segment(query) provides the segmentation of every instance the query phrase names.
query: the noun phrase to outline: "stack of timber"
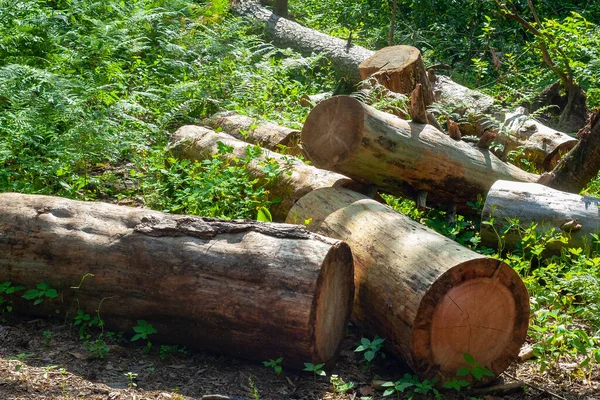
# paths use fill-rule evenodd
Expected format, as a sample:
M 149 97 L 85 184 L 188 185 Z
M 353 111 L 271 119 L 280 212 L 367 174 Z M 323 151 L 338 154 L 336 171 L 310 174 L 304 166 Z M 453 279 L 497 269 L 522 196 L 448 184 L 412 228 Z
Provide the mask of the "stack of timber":
M 346 187 L 361 193 L 368 193 L 373 190 L 366 185 L 361 184 L 343 175 L 313 167 L 292 156 L 286 156 L 267 150 L 263 150 L 257 161 L 248 166 L 250 174 L 256 178 L 265 176 L 259 163 L 269 160 L 275 160 L 283 171 L 275 182 L 268 186 L 272 199 L 281 198 L 281 202 L 274 204 L 270 209 L 274 221 L 283 221 L 293 205 L 299 198 L 315 189 L 323 187 Z M 233 148 L 233 152 L 225 155 L 233 162 L 246 156 L 246 148 L 251 145 L 224 133 L 217 133 L 207 128 L 189 125 L 181 127 L 171 136 L 170 145 L 173 152 L 177 157 L 186 159 L 197 160 L 209 159 L 219 152 L 219 142 Z
M 310 112 L 303 128 L 301 137 L 305 153 L 316 167 L 339 172 L 360 182 L 373 184 L 385 192 L 415 199 L 418 192 L 428 192 L 427 201 L 431 204 L 454 204 L 463 212 L 471 211 L 465 203 L 476 201 L 478 195 L 485 195 L 494 182 L 501 179 L 515 181 L 536 182 L 540 176 L 525 172 L 514 166 L 503 162 L 486 149 L 475 148 L 464 142 L 452 140 L 449 136 L 430 125 L 408 122 L 389 114 L 379 111 L 349 96 L 337 96 L 322 102 Z
M 516 358 L 526 336 L 529 316 L 529 297 L 523 282 L 511 268 L 501 261 L 480 255 L 435 232 L 382 204 L 349 190 L 338 188 L 323 188 L 311 192 L 298 201 L 290 212 L 287 222 L 295 223 L 311 218 L 308 230 L 345 241 L 352 247 L 355 265 L 355 301 L 352 319 L 361 326 L 386 338 L 395 354 L 401 356 L 421 378 L 452 379 L 459 368 L 465 366 L 463 354 L 468 353 L 498 376 Z
M 92 314 L 96 309 L 110 329 L 130 331 L 138 319 L 145 319 L 158 330 L 156 339 L 259 360 L 281 355 L 288 365 L 297 367 L 304 362 L 323 363 L 333 357 L 344 334 L 353 299 L 353 260 L 348 244 L 311 233 L 298 226 L 241 221 L 223 221 L 205 218 L 180 216 L 101 203 L 89 203 L 51 197 L 7 193 L 0 196 L 0 282 L 9 281 L 32 289 L 42 281 L 58 291 L 61 296 L 36 306 L 16 295 L 13 299 L 17 311 L 37 315 L 53 314 L 56 308 L 66 311 L 75 307 Z
M 515 249 L 521 239 L 524 230 L 530 227 L 532 223 L 537 224 L 537 232 L 545 232 L 553 229 L 557 232 L 562 232 L 568 238 L 568 242 L 552 241 L 546 247 L 547 254 L 559 254 L 562 248 L 573 247 L 582 247 L 591 245 L 593 240 L 592 234 L 598 234 L 600 230 L 600 217 L 599 213 L 600 199 L 559 191 L 536 183 L 519 183 L 503 181 L 498 181 L 493 185 L 488 194 L 482 213 L 482 221 L 492 222 L 492 224 L 481 224 L 481 238 L 484 245 L 509 250 Z M 513 227 L 504 233 L 505 227 L 515 220 L 519 220 L 519 227 Z
M 214 115 L 207 120 L 207 125 L 214 129 L 221 128 L 223 132 L 229 134 L 235 138 L 250 143 L 255 144 L 267 149 L 275 151 L 284 148 L 287 154 L 297 155 L 301 153 L 301 149 L 299 145 L 300 135 L 300 131 L 291 128 L 285 127 L 269 122 L 257 122 L 253 118 L 232 112 L 222 112 Z

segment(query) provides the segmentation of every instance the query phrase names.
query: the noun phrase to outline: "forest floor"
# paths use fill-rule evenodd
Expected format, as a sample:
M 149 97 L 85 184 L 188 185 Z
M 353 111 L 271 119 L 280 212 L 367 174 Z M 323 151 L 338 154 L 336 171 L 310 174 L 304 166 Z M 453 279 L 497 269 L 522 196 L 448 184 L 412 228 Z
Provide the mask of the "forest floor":
M 148 352 L 141 346 L 124 341 L 111 347 L 104 359 L 90 357 L 79 338 L 78 329 L 60 321 L 22 318 L 10 315 L 8 319 L 0 324 L 0 400 L 61 399 L 89 400 L 162 399 L 183 400 L 200 399 L 208 395 L 221 395 L 204 398 L 237 400 L 248 399 L 326 399 L 349 400 L 365 398 L 380 399 L 383 395 L 373 387 L 374 379 L 392 381 L 410 371 L 393 357 L 377 360 L 369 370 L 365 370 L 359 353 L 353 351 L 360 337 L 358 332 L 351 330 L 342 344 L 339 358 L 333 367 L 327 369 L 328 375 L 335 374 L 347 382 L 354 381 L 354 388 L 343 394 L 334 392 L 328 377 L 317 377 L 316 382 L 310 373 L 296 373 L 285 370 L 279 375 L 262 364 L 190 350 L 186 354 L 176 351 L 160 359 L 157 344 Z M 590 385 L 575 384 L 570 378 L 569 364 L 562 366 L 562 373 L 557 369 L 551 374 L 534 373 L 535 364 L 529 362 L 513 365 L 498 381 L 505 384 L 513 382 L 515 376 L 529 384 L 509 394 L 481 394 L 474 398 L 472 393 L 442 393 L 445 399 L 582 399 L 600 399 L 600 374 L 597 370 Z

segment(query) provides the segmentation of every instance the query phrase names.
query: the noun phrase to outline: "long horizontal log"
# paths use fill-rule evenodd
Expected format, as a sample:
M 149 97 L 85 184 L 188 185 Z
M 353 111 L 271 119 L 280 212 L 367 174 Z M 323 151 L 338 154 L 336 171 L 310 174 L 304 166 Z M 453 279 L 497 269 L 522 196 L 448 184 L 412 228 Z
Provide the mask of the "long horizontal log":
M 498 375 L 516 358 L 526 337 L 529 314 L 529 297 L 523 282 L 511 268 L 501 261 L 480 255 L 429 229 L 386 206 L 349 190 L 337 188 L 323 188 L 311 192 L 298 201 L 288 216 L 287 223 L 301 223 L 310 218 L 309 230 L 346 241 L 352 248 L 355 265 L 355 300 L 352 319 L 360 326 L 385 338 L 394 353 L 404 358 L 415 372 L 422 378 L 437 378 L 442 382 L 453 378 L 460 367 L 465 366 L 463 354 L 468 352 L 480 363 Z
M 367 193 L 372 189 L 349 178 L 340 174 L 316 168 L 306 164 L 294 156 L 286 156 L 267 150 L 263 150 L 262 154 L 257 158 L 257 162 L 248 165 L 248 169 L 251 175 L 256 178 L 266 176 L 259 163 L 274 159 L 282 172 L 275 183 L 267 186 L 271 193 L 271 199 L 281 199 L 280 203 L 275 203 L 270 210 L 274 221 L 283 221 L 294 203 L 305 194 L 317 188 L 324 187 L 347 187 L 362 193 Z M 189 125 L 180 128 L 170 137 L 170 147 L 176 156 L 184 159 L 199 160 L 209 159 L 219 152 L 218 141 L 233 148 L 233 153 L 226 155 L 233 162 L 246 156 L 246 148 L 251 145 L 224 133 L 217 133 L 207 128 Z
M 485 195 L 495 181 L 501 179 L 516 181 L 535 182 L 540 176 L 525 172 L 514 166 L 503 162 L 486 149 L 477 149 L 464 142 L 456 142 L 447 135 L 431 126 L 409 122 L 375 109 L 347 96 L 338 96 L 322 102 L 310 112 L 302 130 L 302 139 L 304 151 L 315 166 L 344 174 L 360 182 L 373 184 L 388 193 L 415 198 L 418 191 L 428 192 L 428 201 L 434 204 L 454 203 L 463 211 L 468 211 L 467 202 L 476 200 L 478 195 Z
M 483 244 L 490 247 L 498 247 L 504 250 L 511 250 L 517 247 L 522 237 L 524 230 L 530 227 L 532 223 L 536 224 L 538 233 L 545 232 L 553 229 L 557 232 L 563 232 L 568 239 L 567 243 L 556 241 L 550 242 L 545 250 L 552 254 L 560 253 L 562 248 L 573 247 L 582 247 L 591 245 L 593 241 L 592 234 L 600 233 L 600 217 L 599 213 L 600 199 L 560 191 L 535 183 L 519 183 L 503 181 L 498 181 L 493 185 L 488 194 L 482 213 L 482 221 L 492 222 L 481 225 L 481 236 Z M 514 226 L 503 234 L 505 228 L 512 224 L 515 220 L 519 221 L 519 227 Z
M 334 354 L 343 337 L 353 298 L 353 269 L 351 251 L 345 243 L 313 234 L 298 226 L 241 221 L 223 221 L 205 218 L 180 216 L 101 203 L 81 202 L 59 198 L 7 193 L 0 196 L 0 282 L 8 281 L 31 288 L 42 282 L 59 291 L 60 297 L 36 306 L 15 295 L 16 310 L 41 315 L 60 309 L 62 315 L 76 307 L 92 315 L 96 309 L 108 328 L 130 332 L 141 318 L 153 325 L 159 332 L 149 338 L 260 360 L 282 356 L 291 367 L 302 367 L 304 362 L 326 363 Z
M 318 54 L 323 54 L 332 61 L 332 67 L 342 74 L 348 77 L 351 83 L 357 83 L 362 80 L 357 66 L 365 59 L 374 54 L 371 50 L 352 44 L 347 41 L 324 34 L 294 22 L 278 16 L 255 1 L 249 0 L 238 0 L 232 7 L 232 11 L 239 15 L 249 17 L 266 24 L 268 34 L 278 46 L 291 48 L 305 55 Z
M 257 121 L 250 117 L 231 112 L 222 112 L 214 115 L 207 120 L 207 124 L 214 129 L 221 128 L 223 132 L 229 134 L 235 138 L 250 143 L 255 144 L 267 149 L 276 151 L 285 147 L 286 154 L 301 154 L 299 143 L 300 137 L 300 130 L 285 127 L 269 122 Z

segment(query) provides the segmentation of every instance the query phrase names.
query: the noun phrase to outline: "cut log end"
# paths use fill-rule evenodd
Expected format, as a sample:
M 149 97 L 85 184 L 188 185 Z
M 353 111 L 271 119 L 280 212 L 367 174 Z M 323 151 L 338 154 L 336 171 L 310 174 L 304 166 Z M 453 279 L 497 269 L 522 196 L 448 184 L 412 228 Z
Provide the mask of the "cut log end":
M 454 377 L 459 368 L 469 365 L 465 362 L 464 353 L 470 354 L 477 362 L 497 374 L 505 370 L 518 354 L 521 345 L 525 339 L 528 325 L 529 303 L 527 290 L 515 272 L 507 265 L 496 260 L 482 258 L 469 261 L 456 266 L 447 272 L 445 278 L 437 282 L 430 290 L 422 302 L 421 311 L 417 316 L 415 323 L 416 330 L 413 338 L 416 360 L 421 360 L 415 364 L 424 369 L 423 375 L 439 374 L 448 379 Z
M 317 285 L 320 291 L 317 297 L 316 306 L 315 339 L 318 360 L 312 361 L 329 360 L 334 356 L 339 344 L 343 339 L 347 321 L 349 320 L 353 302 L 354 293 L 353 270 L 353 261 L 349 246 L 344 243 L 339 243 L 333 246 L 326 258 Z
M 302 140 L 305 145 L 304 150 L 317 168 L 327 168 L 344 160 L 360 146 L 363 137 L 364 117 L 364 109 L 358 100 L 347 96 L 337 96 L 323 101 L 312 110 L 307 119 L 302 130 Z

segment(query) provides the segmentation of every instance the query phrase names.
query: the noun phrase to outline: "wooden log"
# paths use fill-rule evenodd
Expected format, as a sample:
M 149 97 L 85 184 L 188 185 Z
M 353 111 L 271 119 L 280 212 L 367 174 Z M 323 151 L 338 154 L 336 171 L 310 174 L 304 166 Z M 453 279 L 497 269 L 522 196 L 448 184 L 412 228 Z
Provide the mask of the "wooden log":
M 411 103 L 410 113 L 412 121 L 416 123 L 424 124 L 428 124 L 428 117 L 424 97 L 424 89 L 422 88 L 422 84 L 418 83 L 415 88 L 411 93 Z
M 511 250 L 516 248 L 521 239 L 523 230 L 530 227 L 532 223 L 537 224 L 537 231 L 542 232 L 554 229 L 558 232 L 564 232 L 569 239 L 568 243 L 554 242 L 549 243 L 547 248 L 548 254 L 558 254 L 562 248 L 571 247 L 582 247 L 592 244 L 592 234 L 597 234 L 600 229 L 600 217 L 598 209 L 600 205 L 600 199 L 560 191 L 535 183 L 521 183 L 502 181 L 498 181 L 491 188 L 486 199 L 482 213 L 482 221 L 493 221 L 493 225 L 481 223 L 481 236 L 483 244 L 490 247 L 499 247 L 503 250 Z M 521 230 L 512 228 L 505 234 L 503 240 L 499 243 L 499 235 L 509 223 L 509 219 L 518 219 Z
M 238 114 L 234 112 L 221 112 L 212 116 L 206 121 L 207 125 L 214 129 L 221 128 L 223 132 L 229 134 L 235 138 L 250 143 L 255 144 L 267 149 L 275 151 L 285 148 L 287 154 L 297 155 L 301 153 L 299 145 L 300 135 L 300 130 L 285 127 L 269 122 L 260 122 L 250 117 Z
M 534 182 L 540 177 L 523 171 L 516 167 L 501 161 L 487 150 L 473 148 L 467 143 L 455 141 L 448 136 L 429 125 L 411 123 L 375 109 L 347 96 L 338 96 L 322 102 L 311 111 L 304 125 L 301 137 L 306 154 L 316 167 L 332 170 L 346 175 L 364 183 L 369 182 L 379 187 L 382 191 L 415 199 L 418 190 L 428 191 L 428 203 L 433 204 L 443 204 L 454 203 L 464 213 L 472 210 L 466 206 L 467 201 L 475 201 L 478 195 L 485 194 L 496 180 L 501 179 L 519 181 Z
M 412 46 L 401 45 L 382 48 L 373 55 L 360 63 L 359 68 L 360 74 L 363 80 L 373 76 L 382 85 L 394 92 L 409 95 L 416 88 L 418 83 L 422 85 L 422 92 L 423 100 L 426 106 L 430 105 L 433 101 L 433 95 L 431 85 L 419 50 Z
M 578 136 L 580 141 L 555 167 L 549 175 L 543 176 L 540 182 L 550 187 L 561 190 L 574 193 L 578 193 L 583 190 L 590 180 L 596 177 L 600 168 L 600 108 L 590 115 L 587 125 L 578 132 Z
M 394 353 L 401 356 L 421 378 L 438 378 L 442 382 L 452 378 L 460 367 L 465 366 L 463 353 L 469 353 L 480 363 L 498 375 L 516 358 L 526 337 L 529 314 L 529 300 L 527 290 L 518 275 L 505 263 L 476 253 L 437 233 L 384 205 L 349 190 L 338 188 L 323 188 L 311 192 L 298 201 L 288 216 L 287 222 L 300 222 L 312 217 L 308 230 L 344 240 L 352 247 L 355 265 L 355 301 L 352 318 L 358 325 L 385 338 Z
M 265 24 L 269 35 L 278 46 L 291 48 L 305 55 L 322 54 L 332 61 L 331 67 L 348 78 L 351 83 L 355 84 L 361 81 L 358 65 L 365 59 L 371 56 L 374 52 L 359 46 L 354 45 L 345 40 L 337 38 L 324 34 L 278 16 L 254 1 L 248 0 L 240 0 L 233 4 L 231 10 L 236 14 L 252 18 Z
M 265 177 L 265 173 L 259 164 L 268 160 L 275 160 L 282 171 L 277 181 L 268 186 L 271 200 L 280 198 L 281 202 L 273 204 L 270 210 L 274 221 L 283 221 L 296 200 L 316 188 L 334 186 L 347 187 L 362 193 L 369 193 L 372 189 L 345 176 L 310 166 L 293 156 L 286 156 L 267 150 L 263 150 L 256 163 L 251 163 L 247 168 L 253 177 Z M 170 147 L 175 156 L 183 159 L 200 160 L 209 159 L 219 152 L 218 141 L 233 148 L 233 152 L 226 156 L 233 162 L 246 156 L 246 148 L 251 145 L 224 133 L 217 133 L 207 128 L 189 125 L 182 127 L 173 134 L 170 139 Z
M 324 363 L 333 356 L 343 338 L 353 299 L 353 269 L 351 251 L 345 243 L 313 234 L 298 226 L 180 216 L 102 203 L 81 202 L 53 197 L 7 193 L 0 196 L 0 282 L 8 281 L 31 288 L 43 281 L 58 291 L 60 295 L 50 302 L 35 306 L 21 298 L 15 309 L 38 315 L 60 308 L 61 314 L 76 307 L 93 315 L 96 309 L 108 327 L 130 333 L 137 320 L 144 319 L 159 331 L 150 338 L 262 361 L 281 356 L 289 366 L 302 367 L 304 362 Z

